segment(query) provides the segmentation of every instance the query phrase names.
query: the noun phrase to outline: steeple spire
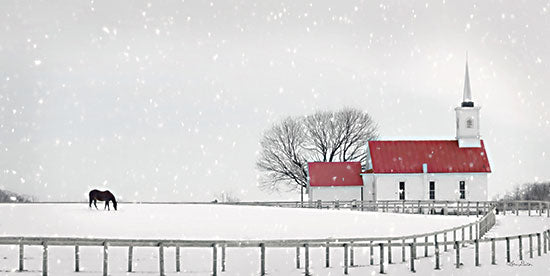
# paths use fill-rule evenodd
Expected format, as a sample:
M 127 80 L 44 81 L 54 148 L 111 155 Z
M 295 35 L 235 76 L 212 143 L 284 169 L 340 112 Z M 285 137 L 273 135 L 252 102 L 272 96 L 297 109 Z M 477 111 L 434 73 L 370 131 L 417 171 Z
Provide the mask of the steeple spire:
M 472 100 L 471 90 L 469 77 L 468 62 L 467 58 L 466 56 L 465 76 L 464 86 L 463 97 L 462 107 L 473 107 L 474 105 L 473 101 Z
M 468 61 L 467 54 L 466 56 L 465 75 L 463 97 L 463 101 L 460 107 L 455 108 L 456 114 L 456 139 L 457 139 L 459 148 L 477 148 L 481 147 L 480 128 L 480 118 L 479 114 L 480 108 L 479 106 L 474 107 L 474 103 L 472 99 L 469 75 Z

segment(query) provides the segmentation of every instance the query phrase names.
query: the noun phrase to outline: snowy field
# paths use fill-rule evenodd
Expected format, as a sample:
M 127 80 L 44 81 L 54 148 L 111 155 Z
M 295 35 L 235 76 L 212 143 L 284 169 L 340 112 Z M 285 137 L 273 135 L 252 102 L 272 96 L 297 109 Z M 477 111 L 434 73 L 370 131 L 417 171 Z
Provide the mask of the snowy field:
M 72 237 L 127 238 L 175 239 L 267 239 L 326 238 L 396 236 L 422 233 L 450 228 L 474 221 L 475 217 L 438 216 L 432 217 L 421 215 L 389 214 L 343 210 L 322 210 L 220 205 L 146 204 L 119 204 L 118 211 L 107 211 L 91 209 L 85 204 L 0 204 L 0 236 L 49 236 Z M 430 223 L 425 222 L 429 217 Z
M 292 209 L 260 207 L 206 205 L 120 205 L 119 211 L 112 212 L 89 210 L 86 205 L 68 204 L 32 204 L 26 205 L 0 205 L 0 233 L 4 236 L 18 235 L 31 236 L 77 236 L 121 238 L 244 239 L 315 238 L 340 237 L 392 236 L 422 233 L 448 228 L 473 221 L 476 217 L 436 216 L 410 215 L 351 211 Z M 434 257 L 420 258 L 416 263 L 417 275 L 549 275 L 550 254 L 529 259 L 528 246 L 524 246 L 525 263 L 518 262 L 517 244 L 512 242 L 512 257 L 515 265 L 505 265 L 505 250 L 504 243 L 497 244 L 497 266 L 490 265 L 490 244 L 480 245 L 481 267 L 474 267 L 473 245 L 461 250 L 463 267 L 459 269 L 454 268 L 454 252 L 442 253 L 442 270 L 434 270 Z M 81 273 L 72 272 L 74 265 L 73 248 L 50 246 L 49 275 L 102 275 L 102 247 L 81 247 Z M 154 248 L 134 248 L 134 273 L 127 273 L 127 248 L 110 247 L 109 252 L 109 275 L 158 275 L 158 250 Z M 212 252 L 208 249 L 181 249 L 181 273 L 175 273 L 175 253 L 173 248 L 167 248 L 165 252 L 166 275 L 211 275 Z M 15 272 L 18 266 L 18 246 L 0 246 L 0 275 L 41 275 L 41 247 L 30 246 L 25 248 L 25 272 Z M 547 217 L 497 216 L 497 225 L 486 235 L 495 236 L 535 232 L 550 227 Z M 259 248 L 238 249 L 227 248 L 227 271 L 218 275 L 259 275 Z M 303 269 L 295 269 L 295 249 L 266 249 L 266 270 L 269 275 L 303 275 Z M 324 268 L 324 248 L 311 248 L 311 272 L 315 275 L 343 275 L 343 249 L 331 248 L 331 267 Z M 367 249 L 355 248 L 355 267 L 350 268 L 350 275 L 376 275 L 379 270 L 378 265 L 368 265 L 369 253 Z M 401 248 L 394 248 L 392 252 L 395 264 L 385 266 L 389 275 L 410 274 L 408 262 L 401 263 Z M 418 256 L 424 256 L 423 248 L 418 248 Z M 378 253 L 376 249 L 374 258 L 378 262 Z

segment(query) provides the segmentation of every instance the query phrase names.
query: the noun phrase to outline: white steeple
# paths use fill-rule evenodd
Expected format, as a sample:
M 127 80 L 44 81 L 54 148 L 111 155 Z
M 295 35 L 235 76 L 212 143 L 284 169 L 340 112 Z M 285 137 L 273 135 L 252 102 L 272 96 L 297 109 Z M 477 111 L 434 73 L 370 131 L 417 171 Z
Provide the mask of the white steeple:
M 473 106 L 472 97 L 470 84 L 469 75 L 468 65 L 468 61 L 466 59 L 465 76 L 464 84 L 463 97 L 463 101 L 462 106 L 470 106 L 469 102 L 470 103 L 471 103 L 472 108 Z
M 480 133 L 479 114 L 480 107 L 474 107 L 474 103 L 472 100 L 472 96 L 469 77 L 468 62 L 466 61 L 464 86 L 463 95 L 463 100 L 460 107 L 455 108 L 456 114 L 456 138 L 458 141 L 459 147 L 481 147 Z

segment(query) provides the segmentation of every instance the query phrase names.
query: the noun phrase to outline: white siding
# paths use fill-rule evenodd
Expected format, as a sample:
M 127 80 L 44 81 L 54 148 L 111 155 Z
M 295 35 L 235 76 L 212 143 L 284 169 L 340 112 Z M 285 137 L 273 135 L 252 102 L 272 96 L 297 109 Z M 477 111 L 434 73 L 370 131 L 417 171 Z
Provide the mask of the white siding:
M 364 196 L 364 200 L 376 200 L 375 195 L 376 195 L 375 192 L 374 179 L 374 175 L 372 174 L 362 174 L 363 181 L 364 185 L 364 193 L 363 191 Z
M 463 201 L 474 201 L 487 200 L 488 196 L 488 174 L 484 173 L 454 173 L 432 174 L 429 173 L 425 174 L 363 174 L 363 200 L 399 200 L 399 181 L 405 181 L 405 200 L 429 200 L 429 181 L 435 181 L 435 200 L 460 200 L 459 185 L 459 181 L 465 181 L 466 187 L 466 197 Z M 313 201 L 321 200 L 325 201 L 342 200 L 361 200 L 361 186 L 349 186 L 347 187 L 310 187 L 309 193 L 309 198 Z
M 465 181 L 466 187 L 466 196 L 465 201 L 470 201 L 487 200 L 487 190 L 488 182 L 486 173 L 465 174 L 457 173 L 451 173 L 447 174 L 378 174 L 374 176 L 375 189 L 377 193 L 376 196 L 378 200 L 399 200 L 399 181 L 405 181 L 405 199 L 410 200 L 429 200 L 429 181 L 435 181 L 435 200 L 460 200 L 459 187 L 460 180 Z
M 311 201 L 318 201 L 316 200 L 328 201 L 341 200 L 339 201 L 354 200 L 361 200 L 361 186 L 347 186 L 343 187 L 339 186 L 332 186 L 328 187 L 310 187 L 309 192 L 309 197 Z

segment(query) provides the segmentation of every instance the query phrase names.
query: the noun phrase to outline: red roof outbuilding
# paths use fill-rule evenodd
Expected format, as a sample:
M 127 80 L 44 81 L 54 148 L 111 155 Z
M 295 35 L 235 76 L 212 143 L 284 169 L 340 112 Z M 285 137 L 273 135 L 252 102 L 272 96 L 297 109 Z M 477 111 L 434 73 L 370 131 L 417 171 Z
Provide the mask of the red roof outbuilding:
M 429 140 L 427 141 L 369 141 L 368 144 L 374 173 L 423 173 L 423 164 L 427 164 L 427 173 L 490 173 L 491 171 L 483 140 L 480 148 L 459 148 L 457 140 Z
M 309 179 L 310 186 L 363 186 L 363 181 L 361 175 L 361 162 L 310 162 L 308 165 Z

